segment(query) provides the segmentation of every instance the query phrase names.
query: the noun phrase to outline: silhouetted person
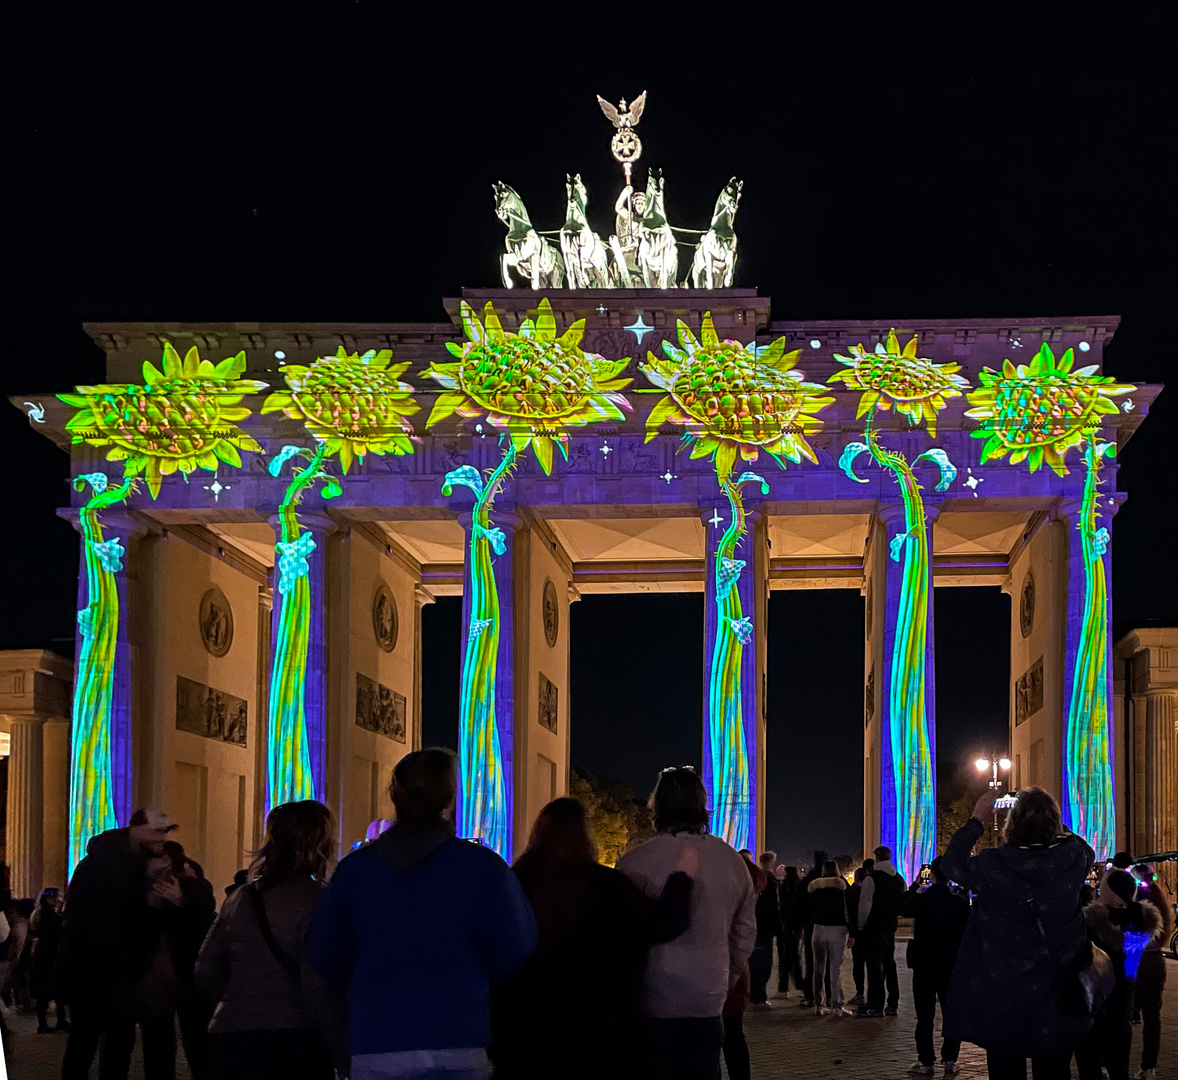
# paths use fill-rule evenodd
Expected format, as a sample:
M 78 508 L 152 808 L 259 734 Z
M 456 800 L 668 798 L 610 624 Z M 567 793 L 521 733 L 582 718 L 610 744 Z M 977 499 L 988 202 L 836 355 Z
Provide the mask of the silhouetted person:
M 722 1011 L 724 1034 L 722 1056 L 729 1080 L 751 1080 L 751 1057 L 743 1026 L 743 1016 L 750 1003 L 750 959 L 737 982 L 730 990 Z M 752 862 L 750 852 L 742 851 L 741 856 L 752 881 L 754 890 L 758 900 L 765 889 L 771 887 L 771 878 L 763 869 Z
M 849 926 L 845 895 L 846 883 L 838 873 L 837 864 L 828 859 L 822 866 L 822 875 L 814 879 L 809 886 L 811 910 L 814 918 L 813 938 L 814 956 L 814 988 L 815 1012 L 819 1015 L 837 1014 L 844 1015 L 840 970 L 847 943 Z
M 764 876 L 764 882 L 758 890 L 755 909 L 757 929 L 755 947 L 749 961 L 750 983 L 750 1000 L 754 1009 L 765 1009 L 769 1007 L 767 992 L 768 984 L 772 971 L 774 944 L 781 938 L 783 931 L 778 892 L 776 888 L 773 873 L 776 862 L 776 853 L 768 850 L 759 857 L 759 868 Z
M 716 1080 L 724 1036 L 721 1015 L 728 994 L 744 971 L 756 939 L 754 887 L 744 861 L 728 844 L 708 834 L 707 794 L 698 776 L 690 769 L 676 768 L 663 771 L 651 799 L 656 835 L 625 854 L 617 866 L 650 896 L 659 896 L 667 877 L 694 847 L 699 858 L 689 929 L 677 939 L 651 949 L 646 978 L 645 1076 L 661 1080 Z
M 1090 1018 L 1064 1008 L 1057 992 L 1062 976 L 1088 964 L 1091 954 L 1079 901 L 1080 890 L 1094 863 L 1094 852 L 1080 837 L 1063 831 L 1058 804 L 1041 788 L 1018 791 L 1017 803 L 1010 813 L 1003 846 L 970 854 L 993 815 L 993 793 L 988 790 L 979 797 L 972 818 L 953 836 L 940 862 L 945 876 L 976 894 L 950 985 L 944 1024 L 944 1034 L 985 1048 L 990 1080 L 1026 1080 L 1026 1059 L 1032 1059 L 1035 1080 L 1069 1080 L 1071 1053 L 1093 1024 Z
M 133 813 L 128 827 L 104 832 L 91 838 L 68 886 L 58 968 L 61 990 L 71 1009 L 71 1026 L 62 1067 L 63 1080 L 86 1080 L 101 1038 L 100 1074 L 104 1080 L 127 1077 L 138 1024 L 143 1040 L 144 1071 L 147 1080 L 174 1077 L 176 1046 L 172 1010 L 159 1008 L 161 988 L 168 980 L 164 924 L 166 911 L 180 904 L 182 898 L 176 882 L 159 868 L 168 865 L 163 846 L 177 826 L 165 812 L 143 808 Z
M 803 954 L 803 998 L 800 1007 L 814 1007 L 813 982 L 814 962 L 812 941 L 814 922 L 809 887 L 811 882 L 822 875 L 822 868 L 826 860 L 826 853 L 821 850 L 814 850 L 814 864 L 802 878 L 799 889 L 795 896 L 794 915 L 801 927 L 801 939 Z
M 651 946 L 672 940 L 687 929 L 690 917 L 693 859 L 669 876 L 658 900 L 649 898 L 621 872 L 598 863 L 596 846 L 583 805 L 572 798 L 560 798 L 546 805 L 535 822 L 527 847 L 512 867 L 538 920 L 539 946 L 533 956 L 492 990 L 492 1052 L 497 1080 L 529 1080 L 550 1075 L 557 1061 L 561 1076 L 570 1080 L 598 1080 L 604 1076 L 635 1077 L 647 955 Z
M 865 975 L 864 950 L 862 938 L 857 936 L 859 899 L 861 894 L 862 883 L 867 874 L 865 866 L 855 868 L 852 884 L 848 887 L 846 900 L 848 916 L 848 925 L 851 938 L 852 971 L 855 994 L 847 1003 L 850 1007 L 864 1005 Z
M 56 1004 L 56 1031 L 68 1031 L 64 1006 L 55 987 L 55 972 L 60 944 L 63 918 L 61 913 L 62 901 L 59 889 L 50 887 L 42 890 L 30 922 L 30 989 L 34 999 L 38 1021 L 37 1034 L 46 1034 L 53 1030 L 48 1025 L 48 1007 L 51 1000 Z
M 805 984 L 801 956 L 802 928 L 795 909 L 797 894 L 800 888 L 800 879 L 797 866 L 784 866 L 779 886 L 779 903 L 783 930 L 778 942 L 778 991 L 787 996 L 791 979 L 795 988 L 801 992 L 804 1000 L 812 990 Z
M 343 1046 L 343 1009 L 341 996 L 329 989 L 305 961 L 303 942 L 324 888 L 323 883 L 334 846 L 331 810 L 317 801 L 308 800 L 276 805 L 267 817 L 266 840 L 252 867 L 252 880 L 234 892 L 226 901 L 198 956 L 196 982 L 216 1004 L 209 1030 L 209 1063 L 214 1080 L 331 1080 L 335 1065 L 347 1066 Z
M 437 748 L 408 753 L 394 768 L 390 794 L 396 811 L 395 824 L 375 841 L 347 856 L 336 870 L 313 921 L 307 948 L 308 960 L 331 982 L 349 993 L 348 1043 L 352 1080 L 380 1080 L 391 1075 L 406 1080 L 443 1074 L 450 1080 L 483 1080 L 488 1070 L 491 986 L 518 969 L 537 947 L 536 922 L 517 878 L 494 850 L 457 838 L 448 816 L 456 800 L 455 755 Z
M 937 1000 L 941 1003 L 943 1028 L 950 979 L 970 913 L 969 900 L 951 891 L 939 857 L 931 863 L 932 883 L 922 891 L 919 878 L 913 883 L 902 904 L 902 914 L 914 919 L 913 936 L 908 948 L 908 966 L 913 970 L 912 983 L 913 1002 L 917 1020 L 915 1036 L 919 1064 L 910 1071 L 917 1075 L 932 1075 L 936 1061 L 933 1034 Z M 946 1075 L 957 1074 L 961 1041 L 945 1036 L 942 1043 L 941 1059 Z
M 1077 1048 L 1075 1056 L 1080 1080 L 1102 1080 L 1102 1067 L 1109 1080 L 1128 1080 L 1132 1038 L 1131 1014 L 1135 982 L 1145 949 L 1152 943 L 1161 943 L 1165 924 L 1161 914 L 1149 900 L 1137 901 L 1137 880 L 1125 869 L 1113 869 L 1103 877 L 1098 887 L 1096 900 L 1083 910 L 1089 938 L 1112 958 L 1115 980 L 1113 991 L 1094 1019 L 1093 1028 Z
M 864 880 L 859 898 L 858 917 L 858 936 L 863 937 L 865 970 L 867 982 L 867 999 L 856 1015 L 867 1017 L 897 1014 L 899 997 L 898 974 L 895 961 L 895 935 L 898 924 L 901 900 L 907 885 L 892 862 L 892 849 L 882 845 L 874 849 L 874 867 Z
M 1146 947 L 1138 969 L 1135 992 L 1135 1002 L 1142 1014 L 1142 1032 L 1141 1068 L 1136 1080 L 1155 1080 L 1160 1047 L 1162 998 L 1166 979 L 1166 961 L 1162 950 L 1173 931 L 1173 908 L 1164 894 L 1151 867 L 1140 863 L 1135 869 L 1135 874 L 1141 883 L 1138 893 L 1139 898 L 1149 901 L 1159 912 L 1163 921 L 1163 932 L 1160 939 L 1152 940 Z

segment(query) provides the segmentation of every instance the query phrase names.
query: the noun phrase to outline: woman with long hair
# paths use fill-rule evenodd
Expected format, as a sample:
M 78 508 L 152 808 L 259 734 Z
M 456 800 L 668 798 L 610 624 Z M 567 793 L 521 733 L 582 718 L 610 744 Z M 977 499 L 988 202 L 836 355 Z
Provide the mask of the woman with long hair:
M 335 849 L 331 810 L 315 800 L 277 805 L 267 817 L 265 842 L 252 863 L 249 883 L 229 896 L 201 949 L 195 971 L 196 983 L 216 1003 L 209 1029 L 210 1074 L 222 1080 L 332 1080 L 334 1066 L 344 1063 L 342 1001 L 304 962 L 304 944 L 310 921 L 324 888 L 329 863 Z
M 641 1013 L 643 977 L 649 947 L 676 938 L 688 926 L 693 863 L 689 861 L 665 878 L 659 900 L 650 899 L 621 873 L 600 863 L 585 808 L 576 799 L 558 798 L 543 808 L 533 828 L 527 847 L 512 867 L 535 913 L 539 932 L 539 948 L 529 961 L 495 988 L 492 1011 L 493 1055 L 496 1080 L 550 1076 L 554 1061 L 560 1061 L 560 1076 L 574 1080 L 635 1074 L 635 1045 Z
M 940 862 L 944 875 L 976 894 L 949 987 L 943 1025 L 945 1036 L 975 1043 L 986 1050 L 990 1080 L 1026 1079 L 1026 1059 L 1032 1060 L 1034 1080 L 1068 1080 L 1073 1052 L 1092 1026 L 1092 1019 L 1066 1003 L 1059 991 L 1069 974 L 1086 966 L 1091 955 L 1079 894 L 1093 865 L 1095 855 L 1086 842 L 1062 827 L 1059 807 L 1047 791 L 1034 787 L 1018 791 L 1017 802 L 1008 819 L 1003 846 L 971 853 L 994 812 L 992 790 L 980 795 L 970 820 L 953 836 Z
M 37 906 L 30 920 L 30 989 L 35 1001 L 38 1021 L 37 1034 L 51 1033 L 47 1017 L 50 1000 L 56 1003 L 56 1031 L 68 1031 L 63 1003 L 57 999 L 54 976 L 61 936 L 63 903 L 59 888 L 49 887 L 42 890 L 38 898 Z

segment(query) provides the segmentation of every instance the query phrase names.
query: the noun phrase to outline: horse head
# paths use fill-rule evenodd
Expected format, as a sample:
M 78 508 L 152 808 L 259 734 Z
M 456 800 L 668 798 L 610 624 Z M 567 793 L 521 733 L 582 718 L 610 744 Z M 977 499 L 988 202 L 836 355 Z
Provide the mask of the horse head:
M 502 182 L 493 182 L 493 188 L 495 199 L 495 213 L 499 219 L 510 227 L 515 220 L 530 224 L 527 213 L 521 198 L 514 189 Z
M 580 175 L 572 176 L 566 173 L 566 195 L 567 199 L 566 212 L 568 219 L 576 221 L 586 221 L 587 192 Z
M 713 226 L 721 222 L 725 222 L 731 226 L 739 205 L 744 181 L 739 181 L 733 176 L 719 195 L 715 205 L 713 219 Z
M 664 204 L 664 180 L 661 169 L 650 168 L 648 172 L 647 187 L 645 201 L 645 210 L 643 218 L 643 226 L 647 228 L 658 228 L 666 224 Z

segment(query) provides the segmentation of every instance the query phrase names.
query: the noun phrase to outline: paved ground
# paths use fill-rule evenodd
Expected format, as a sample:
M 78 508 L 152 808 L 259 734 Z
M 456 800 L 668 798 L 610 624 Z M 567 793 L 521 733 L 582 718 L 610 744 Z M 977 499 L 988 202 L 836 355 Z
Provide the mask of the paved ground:
M 868 1020 L 813 1016 L 813 1011 L 798 1008 L 796 990 L 790 999 L 774 998 L 770 1011 L 747 1013 L 745 1025 L 752 1056 L 754 1078 L 761 1080 L 910 1080 L 907 1071 L 916 1059 L 913 1035 L 915 1020 L 911 1005 L 909 973 L 901 968 L 901 1004 L 899 1017 Z M 63 1035 L 36 1036 L 33 1017 L 15 1016 L 8 1019 L 12 1032 L 10 1080 L 58 1080 L 65 1039 Z M 1178 1080 L 1178 962 L 1168 961 L 1168 992 L 1164 998 L 1161 1064 L 1157 1074 L 1160 1080 Z M 975 1047 L 965 1046 L 960 1057 L 961 1080 L 985 1080 L 984 1054 Z M 1133 1073 L 1139 1065 L 1140 1027 L 1134 1029 Z M 854 992 L 848 962 L 842 973 L 846 994 Z M 137 1053 L 131 1080 L 142 1080 L 142 1065 Z M 181 1056 L 177 1080 L 190 1080 Z M 559 1069 L 555 1069 L 552 1080 L 559 1080 Z

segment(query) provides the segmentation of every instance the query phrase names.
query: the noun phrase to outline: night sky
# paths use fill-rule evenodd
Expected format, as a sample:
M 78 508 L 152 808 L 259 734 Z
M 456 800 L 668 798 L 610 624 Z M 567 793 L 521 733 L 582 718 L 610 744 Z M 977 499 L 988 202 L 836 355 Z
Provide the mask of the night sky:
M 1178 177 L 1172 51 L 1178 20 L 1173 4 L 822 7 L 688 20 L 682 7 L 613 24 L 605 8 L 564 17 L 554 9 L 396 5 L 364 2 L 234 6 L 218 17 L 205 5 L 19 6 L 7 13 L 3 191 L 5 212 L 4 393 L 44 393 L 100 378 L 104 357 L 80 329 L 85 319 L 441 321 L 441 297 L 495 284 L 503 230 L 491 211 L 491 182 L 501 178 L 519 189 L 540 227 L 559 225 L 565 172 L 581 172 L 592 194 L 591 215 L 604 232 L 617 177 L 595 93 L 613 100 L 648 89 L 643 162 L 664 168 L 672 222 L 705 222 L 718 189 L 733 173 L 746 181 L 737 226 L 742 245 L 737 283 L 773 296 L 775 318 L 884 318 L 901 325 L 926 318 L 1120 314 L 1124 321 L 1105 357 L 1107 371 L 1134 382 L 1171 378 Z M 859 847 L 862 598 L 844 591 L 774 593 L 769 612 L 769 842 L 792 859 L 816 843 L 841 852 Z M 587 597 L 572 608 L 573 764 L 648 789 L 661 766 L 700 760 L 702 596 Z M 72 646 L 78 543 L 54 511 L 67 501 L 67 459 L 7 405 L 0 414 L 7 473 L 0 546 L 7 602 L 0 647 Z M 1115 519 L 1113 562 L 1116 629 L 1178 622 L 1172 446 L 1178 396 L 1166 392 L 1121 458 L 1120 486 L 1130 497 Z M 1009 600 L 994 589 L 937 590 L 938 734 L 941 754 L 967 757 L 1005 732 Z M 426 737 L 444 738 L 453 729 L 458 663 L 458 605 L 447 601 L 426 609 Z

